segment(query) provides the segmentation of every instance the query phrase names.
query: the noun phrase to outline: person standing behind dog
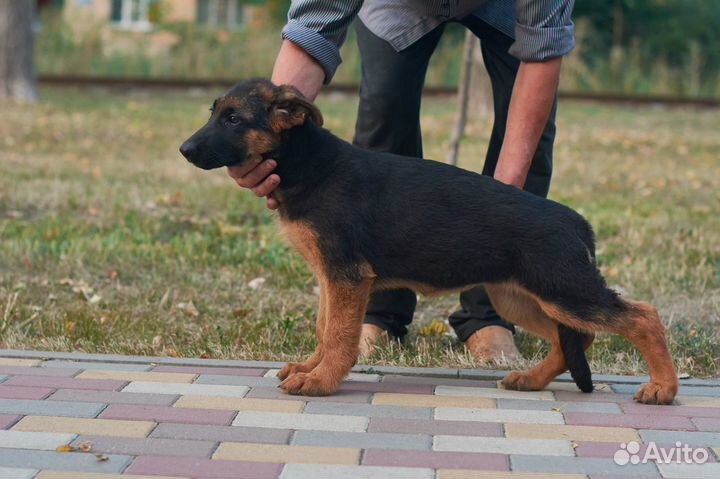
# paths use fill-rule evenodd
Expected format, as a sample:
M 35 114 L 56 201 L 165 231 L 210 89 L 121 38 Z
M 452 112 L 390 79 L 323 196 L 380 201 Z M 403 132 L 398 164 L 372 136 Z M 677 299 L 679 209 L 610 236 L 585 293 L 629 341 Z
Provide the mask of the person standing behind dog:
M 368 149 L 416 157 L 423 157 L 419 112 L 423 86 L 429 61 L 449 21 L 459 22 L 479 38 L 485 65 L 491 80 L 495 119 L 482 173 L 540 196 L 547 196 L 551 177 L 557 90 L 562 58 L 575 47 L 574 26 L 571 20 L 574 0 L 449 0 L 421 2 L 414 0 L 357 0 L 338 2 L 319 0 L 293 0 L 282 35 L 283 41 L 274 66 L 272 81 L 276 84 L 291 84 L 313 101 L 323 85 L 329 83 L 341 61 L 339 51 L 349 25 L 356 17 L 357 40 L 362 62 L 362 78 L 354 144 Z M 475 358 L 482 360 L 514 359 L 520 356 L 513 340 L 514 328 L 495 313 L 483 288 L 479 287 L 460 294 L 460 308 L 449 317 L 450 324 Z M 369 354 L 377 340 L 385 335 L 400 339 L 405 335 L 416 306 L 416 296 L 410 289 L 374 293 L 368 306 L 360 343 L 361 354 Z M 282 179 L 272 172 L 277 163 L 270 159 L 228 168 L 228 172 L 238 185 L 266 197 L 269 209 L 277 209 L 277 202 L 271 195 Z

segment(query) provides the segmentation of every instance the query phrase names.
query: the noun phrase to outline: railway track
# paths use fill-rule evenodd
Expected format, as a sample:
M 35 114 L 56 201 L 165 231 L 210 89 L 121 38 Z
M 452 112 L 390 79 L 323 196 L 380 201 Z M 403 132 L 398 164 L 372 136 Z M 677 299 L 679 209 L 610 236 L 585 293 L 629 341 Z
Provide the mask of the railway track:
M 98 87 L 123 90 L 132 89 L 161 89 L 226 88 L 234 84 L 236 80 L 224 79 L 187 79 L 128 77 L 103 77 L 52 75 L 40 75 L 38 79 L 40 85 L 53 86 Z M 671 96 L 647 95 L 632 95 L 609 93 L 599 93 L 560 91 L 558 96 L 562 99 L 567 99 L 606 103 L 638 105 L 648 105 L 653 104 L 669 106 L 688 107 L 715 108 L 720 107 L 720 98 L 695 98 Z M 456 89 L 447 87 L 425 87 L 425 94 L 431 96 L 455 95 Z M 325 87 L 326 91 L 344 93 L 356 93 L 357 85 L 335 84 Z

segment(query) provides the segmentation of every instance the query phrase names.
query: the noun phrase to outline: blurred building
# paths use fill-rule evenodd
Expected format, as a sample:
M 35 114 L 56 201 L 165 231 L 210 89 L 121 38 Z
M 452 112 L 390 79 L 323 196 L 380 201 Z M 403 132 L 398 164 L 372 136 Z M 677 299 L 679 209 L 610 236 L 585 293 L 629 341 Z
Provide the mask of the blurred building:
M 149 32 L 159 23 L 188 22 L 223 29 L 248 29 L 260 28 L 266 25 L 269 19 L 268 9 L 264 2 L 244 0 L 36 0 L 40 12 L 51 9 L 61 13 L 68 23 L 80 29 L 90 23 L 95 25 L 102 24 L 117 30 Z
M 134 47 L 140 39 L 146 44 L 150 54 L 162 54 L 177 42 L 179 36 L 170 29 L 161 27 L 173 25 L 195 26 L 217 32 L 218 36 L 227 31 L 252 31 L 267 27 L 271 20 L 269 10 L 265 2 L 254 0 L 36 0 L 40 17 L 44 14 L 59 15 L 68 26 L 79 36 L 89 33 L 101 35 L 107 48 L 117 52 Z

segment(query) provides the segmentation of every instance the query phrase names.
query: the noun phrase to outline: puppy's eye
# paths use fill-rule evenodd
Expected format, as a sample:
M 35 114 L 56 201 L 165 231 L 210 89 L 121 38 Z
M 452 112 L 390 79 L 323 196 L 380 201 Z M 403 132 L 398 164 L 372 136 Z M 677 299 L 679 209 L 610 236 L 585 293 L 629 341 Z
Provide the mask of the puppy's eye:
M 239 124 L 241 120 L 239 116 L 234 114 L 232 114 L 228 116 L 227 120 L 230 124 L 235 125 Z

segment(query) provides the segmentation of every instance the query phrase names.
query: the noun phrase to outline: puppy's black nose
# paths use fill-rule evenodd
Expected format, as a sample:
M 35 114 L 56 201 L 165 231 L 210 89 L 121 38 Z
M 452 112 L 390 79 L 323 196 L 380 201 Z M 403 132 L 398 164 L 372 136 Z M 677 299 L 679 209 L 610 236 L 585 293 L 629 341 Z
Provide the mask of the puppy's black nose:
M 193 142 L 188 141 L 184 143 L 183 143 L 180 148 L 180 152 L 183 156 L 189 160 L 190 160 L 192 156 L 196 153 L 197 149 L 197 144 Z

